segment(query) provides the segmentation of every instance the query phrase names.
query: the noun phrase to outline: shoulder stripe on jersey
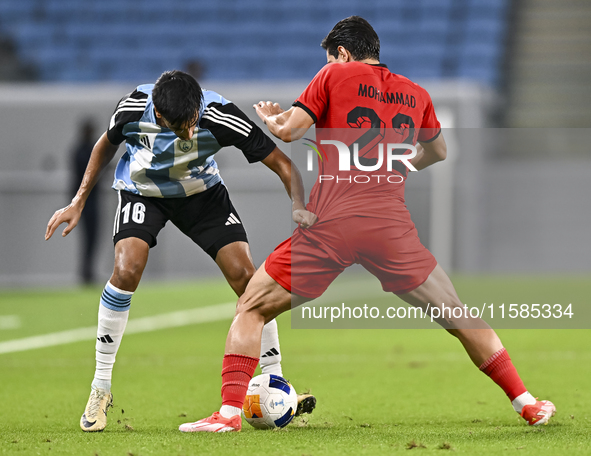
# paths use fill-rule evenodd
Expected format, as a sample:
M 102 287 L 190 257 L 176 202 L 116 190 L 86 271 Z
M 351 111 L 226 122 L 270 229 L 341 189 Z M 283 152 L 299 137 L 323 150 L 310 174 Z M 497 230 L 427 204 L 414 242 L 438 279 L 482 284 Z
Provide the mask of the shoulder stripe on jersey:
M 121 100 L 121 102 L 129 101 L 140 102 L 146 102 L 147 100 L 147 95 L 144 96 L 139 98 L 128 97 L 124 99 Z
M 128 99 L 122 100 L 120 101 L 119 106 L 124 105 L 122 104 L 134 103 L 141 104 L 141 103 L 145 104 L 147 103 L 147 99 L 146 98 L 140 99 L 126 98 Z
M 147 104 L 147 99 L 138 100 L 134 100 L 129 98 L 125 100 L 123 100 L 118 104 L 117 109 L 124 107 L 145 107 Z
M 224 113 L 220 111 L 213 107 L 208 107 L 205 111 L 206 114 L 211 114 L 215 117 L 221 120 L 226 120 L 230 121 L 236 125 L 236 126 L 245 128 L 249 133 L 253 126 L 247 122 L 239 117 L 230 114 Z
M 145 111 L 145 106 L 143 107 L 139 106 L 141 107 L 125 107 L 117 109 L 117 111 L 113 114 L 115 115 L 121 112 L 126 111 Z
M 134 104 L 129 103 L 125 103 L 125 104 L 118 105 L 116 109 L 118 110 L 122 108 L 144 108 L 148 105 L 146 104 L 138 104 L 132 103 Z
M 124 107 L 144 107 L 148 104 L 145 102 L 141 103 L 122 103 L 117 106 L 117 109 Z
M 223 125 L 247 137 L 249 136 L 249 133 L 248 133 L 243 130 L 238 128 L 227 122 L 220 120 L 214 118 L 208 115 L 203 115 L 203 118 L 211 121 L 218 124 Z
M 210 111 L 215 113 L 222 117 L 226 118 L 230 118 L 241 124 L 245 127 L 250 130 L 252 127 L 248 122 L 241 118 L 237 116 L 219 111 L 219 110 L 212 106 L 211 106 L 206 109 L 206 111 Z

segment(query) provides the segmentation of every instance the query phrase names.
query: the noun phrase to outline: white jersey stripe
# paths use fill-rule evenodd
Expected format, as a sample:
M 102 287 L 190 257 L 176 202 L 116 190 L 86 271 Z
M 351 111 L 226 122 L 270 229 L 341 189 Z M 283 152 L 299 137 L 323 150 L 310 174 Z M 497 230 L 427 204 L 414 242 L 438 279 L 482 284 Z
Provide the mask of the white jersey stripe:
M 214 108 L 210 106 L 205 112 L 205 114 L 208 114 L 220 120 L 225 120 L 230 122 L 234 124 L 238 127 L 245 128 L 249 133 L 252 129 L 252 126 L 239 117 L 228 114 L 222 113 Z
M 207 108 L 207 110 L 212 111 L 218 115 L 225 118 L 230 118 L 241 124 L 248 129 L 252 129 L 252 125 L 245 121 L 245 120 L 231 114 L 221 112 L 214 107 L 212 106 L 211 106 Z
M 147 99 L 135 100 L 131 99 L 127 99 L 119 102 L 118 106 L 127 105 L 140 105 L 144 104 L 144 105 L 148 103 L 148 101 Z
M 121 209 L 121 195 L 120 190 L 116 193 L 118 193 L 118 204 L 115 217 L 113 231 L 113 236 L 114 236 L 118 233 L 119 229 L 119 221 Z
M 125 108 L 120 108 L 113 114 L 116 115 L 121 112 L 126 111 L 137 111 L 141 112 L 145 111 L 145 107 L 123 107 Z
M 143 99 L 143 103 L 136 103 L 124 102 L 120 103 L 117 107 L 117 109 L 119 109 L 123 107 L 144 107 L 144 109 L 147 105 L 146 101 L 144 100 Z
M 215 123 L 226 126 L 231 129 L 247 137 L 249 136 L 249 133 L 236 127 L 231 124 L 227 122 L 216 119 L 208 115 L 204 114 L 203 118 L 207 119 Z
M 252 129 L 252 127 L 246 128 L 241 124 L 240 124 L 232 119 L 223 117 L 218 115 L 215 113 L 211 111 L 206 111 L 204 115 L 205 118 L 214 119 L 214 118 L 220 121 L 226 122 L 230 123 L 243 131 L 248 134 L 249 134 Z
M 147 100 L 145 99 L 143 100 L 135 100 L 137 101 L 129 100 L 125 100 L 123 101 L 118 104 L 118 107 L 127 106 L 134 106 L 147 105 Z
M 145 106 L 142 106 L 133 105 L 129 106 L 124 106 L 117 109 L 117 111 L 129 111 L 131 110 L 136 111 L 145 110 Z
M 212 107 L 206 109 L 205 113 L 213 116 L 221 120 L 229 121 L 234 124 L 238 127 L 244 128 L 248 131 L 252 130 L 252 125 L 249 124 L 242 119 L 236 116 L 229 114 L 223 113 L 216 109 Z
M 134 102 L 138 103 L 145 102 L 143 103 L 147 102 L 147 98 L 136 99 L 134 98 L 129 97 L 125 99 L 120 101 L 120 103 L 129 102 Z
M 131 103 L 125 102 L 127 103 L 122 103 L 117 106 L 117 109 L 124 107 L 146 107 L 147 105 L 147 103 Z

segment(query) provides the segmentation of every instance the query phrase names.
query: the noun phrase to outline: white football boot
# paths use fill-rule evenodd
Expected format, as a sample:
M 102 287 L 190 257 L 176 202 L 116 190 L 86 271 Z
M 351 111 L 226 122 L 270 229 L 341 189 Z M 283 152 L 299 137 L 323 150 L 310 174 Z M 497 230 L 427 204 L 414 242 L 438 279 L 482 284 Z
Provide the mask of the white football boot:
M 84 412 L 80 420 L 80 426 L 83 431 L 88 432 L 102 431 L 107 426 L 107 411 L 112 405 L 113 399 L 113 395 L 105 390 L 93 387 Z

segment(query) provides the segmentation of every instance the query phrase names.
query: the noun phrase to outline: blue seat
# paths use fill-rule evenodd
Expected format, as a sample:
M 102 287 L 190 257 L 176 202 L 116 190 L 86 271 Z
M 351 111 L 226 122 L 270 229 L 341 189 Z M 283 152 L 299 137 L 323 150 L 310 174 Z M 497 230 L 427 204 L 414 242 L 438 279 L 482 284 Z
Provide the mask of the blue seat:
M 13 27 L 21 23 L 29 21 L 33 19 L 34 7 L 34 3 L 30 1 L 16 1 L 4 0 L 0 2 L 0 25 L 3 32 L 14 30 Z
M 449 21 L 440 19 L 428 18 L 420 21 L 415 28 L 415 32 L 412 36 L 412 42 L 417 44 L 426 46 L 431 45 L 435 45 L 444 46 L 447 41 L 451 31 L 451 25 Z
M 505 22 L 503 21 L 487 19 L 482 19 L 478 19 L 470 20 L 466 25 L 464 39 L 466 43 L 501 43 L 504 37 L 505 31 Z
M 75 67 L 79 62 L 78 56 L 73 49 L 65 47 L 48 46 L 37 49 L 35 57 L 35 61 L 38 65 L 41 71 L 41 79 L 45 81 L 57 81 L 64 80 L 65 74 L 69 68 Z
M 502 47 L 493 44 L 467 43 L 460 52 L 460 57 L 457 77 L 474 79 L 490 85 L 495 85 L 499 77 L 502 54 Z
M 71 22 L 78 21 L 78 14 L 85 12 L 84 8 L 90 6 L 83 1 L 75 0 L 48 0 L 40 4 L 43 10 L 43 14 L 46 21 L 58 24 L 61 24 Z
M 417 6 L 420 12 L 420 16 L 421 20 L 437 20 L 448 23 L 454 7 L 457 7 L 457 3 L 453 0 L 421 0 Z
M 463 79 L 474 80 L 489 86 L 493 86 L 497 85 L 499 78 L 499 74 L 496 68 L 485 66 L 471 67 L 467 66 L 465 67 L 461 67 L 458 73 L 457 77 Z
M 428 80 L 441 79 L 442 75 L 441 68 L 438 66 L 434 66 L 427 65 L 425 66 L 413 66 L 409 68 L 408 72 L 404 76 L 412 80 Z
M 506 21 L 509 10 L 509 5 L 507 0 L 489 0 L 485 1 L 477 0 L 471 0 L 467 9 L 467 16 L 468 20 L 481 19 L 485 19 L 502 21 Z
M 486 43 L 470 42 L 463 45 L 460 51 L 460 56 L 461 60 L 476 60 L 480 59 L 485 60 L 494 60 L 499 58 L 503 50 L 503 48 L 496 43 Z
M 12 34 L 13 38 L 17 40 L 19 47 L 23 46 L 25 47 L 34 46 L 52 39 L 55 33 L 55 27 L 53 24 L 32 22 L 23 22 L 14 29 Z
M 43 80 L 92 81 L 150 81 L 166 69 L 185 68 L 188 62 L 197 60 L 206 68 L 206 79 L 310 79 L 325 63 L 325 53 L 318 45 L 338 20 L 355 13 L 370 20 L 381 39 L 381 59 L 394 72 L 417 78 L 467 77 L 491 84 L 498 80 L 503 49 L 509 0 L 415 0 L 411 2 L 404 0 L 301 0 L 297 2 L 278 2 L 274 0 L 251 0 L 212 2 L 170 0 L 164 4 L 159 0 L 101 0 L 0 0 L 0 27 L 14 39 L 21 57 L 40 65 Z

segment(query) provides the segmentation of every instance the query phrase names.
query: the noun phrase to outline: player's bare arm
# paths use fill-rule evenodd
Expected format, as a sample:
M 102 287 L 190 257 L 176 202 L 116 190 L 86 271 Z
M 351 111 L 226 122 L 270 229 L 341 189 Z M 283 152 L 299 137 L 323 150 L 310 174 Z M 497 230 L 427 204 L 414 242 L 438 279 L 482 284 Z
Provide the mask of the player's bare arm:
M 292 201 L 292 219 L 303 228 L 307 228 L 313 225 L 317 220 L 316 215 L 310 212 L 305 209 L 305 200 L 303 183 L 301 175 L 298 169 L 289 158 L 280 149 L 276 147 L 262 162 L 279 176 L 285 186 L 286 190 Z
M 253 105 L 258 115 L 267 126 L 270 132 L 275 136 L 285 142 L 291 142 L 300 139 L 305 133 L 314 123 L 312 117 L 303 109 L 295 106 L 286 111 L 283 110 L 278 103 L 260 101 L 259 103 Z
M 420 142 L 417 146 L 417 155 L 410 161 L 418 171 L 445 159 L 447 155 L 447 147 L 442 134 L 438 134 L 440 135 L 434 140 L 430 142 Z
M 68 223 L 62 234 L 63 237 L 67 236 L 78 224 L 83 209 L 90 193 L 96 184 L 101 173 L 114 156 L 119 146 L 111 144 L 105 132 L 95 144 L 79 189 L 69 205 L 55 212 L 49 221 L 46 229 L 45 240 L 50 239 L 58 227 L 63 223 Z

